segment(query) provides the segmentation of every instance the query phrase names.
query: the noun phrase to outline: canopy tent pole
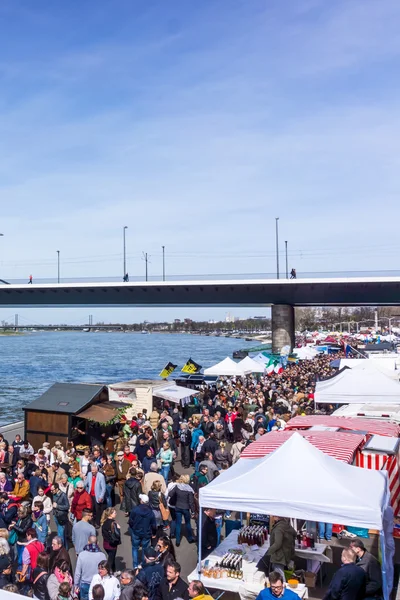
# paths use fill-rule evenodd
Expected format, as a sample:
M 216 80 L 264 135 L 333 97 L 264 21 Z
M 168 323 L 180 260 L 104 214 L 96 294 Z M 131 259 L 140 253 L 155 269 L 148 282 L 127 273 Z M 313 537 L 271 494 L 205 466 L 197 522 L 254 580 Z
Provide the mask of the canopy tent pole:
M 202 538 L 202 518 L 203 516 L 202 507 L 200 504 L 199 511 L 198 534 L 198 572 L 200 575 L 201 571 L 201 558 Z

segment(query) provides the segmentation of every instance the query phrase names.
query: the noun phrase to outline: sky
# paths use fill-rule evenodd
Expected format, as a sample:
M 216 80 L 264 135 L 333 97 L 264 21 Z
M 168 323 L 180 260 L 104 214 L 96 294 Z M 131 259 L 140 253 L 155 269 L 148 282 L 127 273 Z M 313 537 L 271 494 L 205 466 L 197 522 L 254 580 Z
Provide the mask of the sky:
M 331 2 L 320 0 L 129 0 L 99 1 L 1 0 L 0 9 L 0 233 L 0 278 L 25 281 L 31 273 L 36 281 L 57 277 L 57 254 L 60 250 L 61 279 L 123 278 L 123 229 L 126 225 L 127 270 L 131 277 L 144 277 L 143 251 L 149 253 L 149 275 L 161 277 L 164 244 L 167 276 L 275 273 L 275 217 L 279 217 L 280 263 L 283 274 L 285 266 L 284 240 L 288 241 L 289 267 L 300 273 L 399 270 L 400 106 L 399 100 L 400 4 L 395 0 L 338 0 Z M 227 310 L 201 309 L 167 309 L 105 309 L 90 311 L 96 319 L 153 320 L 186 316 L 210 318 L 225 314 Z M 20 313 L 34 321 L 81 320 L 88 310 L 25 309 Z M 3 309 L 0 318 L 8 316 L 11 309 Z M 244 308 L 234 314 L 253 314 Z

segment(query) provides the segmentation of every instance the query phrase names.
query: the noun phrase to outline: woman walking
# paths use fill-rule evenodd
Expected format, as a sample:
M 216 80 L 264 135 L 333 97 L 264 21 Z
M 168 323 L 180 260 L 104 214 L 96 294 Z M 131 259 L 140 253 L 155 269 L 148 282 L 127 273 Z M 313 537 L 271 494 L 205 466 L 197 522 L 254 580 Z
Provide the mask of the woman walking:
M 108 561 L 111 571 L 115 572 L 116 568 L 115 560 L 116 560 L 117 547 L 121 544 L 121 536 L 120 527 L 116 520 L 116 508 L 110 507 L 103 512 L 101 519 L 103 542 L 103 546 L 108 556 Z
M 169 474 L 173 460 L 173 453 L 168 442 L 164 442 L 162 448 L 157 455 L 157 459 L 161 461 L 161 468 L 160 473 L 164 478 L 167 485 L 168 481 Z
M 49 555 L 45 552 L 41 552 L 37 558 L 37 563 L 32 573 L 32 580 L 33 598 L 37 600 L 48 600 L 47 582 L 49 575 Z
M 194 537 L 191 525 L 191 514 L 193 514 L 195 510 L 194 492 L 192 488 L 189 484 L 190 479 L 189 475 L 182 475 L 173 489 L 170 496 L 170 502 L 175 505 L 176 521 L 175 533 L 176 537 L 176 547 L 180 547 L 181 537 L 181 533 L 182 517 L 185 521 L 187 538 L 189 543 L 194 543 Z
M 168 526 L 168 520 L 163 518 L 163 513 L 166 517 L 166 511 L 168 511 L 167 501 L 164 495 L 161 490 L 161 481 L 155 481 L 152 485 L 151 489 L 148 494 L 149 498 L 149 505 L 153 512 L 156 519 L 157 528 L 158 528 L 164 525 L 164 527 Z
M 101 561 L 98 566 L 98 574 L 95 574 L 92 579 L 89 590 L 89 599 L 94 598 L 93 591 L 94 587 L 99 584 L 103 586 L 104 590 L 104 600 L 118 600 L 121 592 L 120 588 L 120 584 L 117 578 L 111 574 L 111 569 L 109 563 L 106 561 Z

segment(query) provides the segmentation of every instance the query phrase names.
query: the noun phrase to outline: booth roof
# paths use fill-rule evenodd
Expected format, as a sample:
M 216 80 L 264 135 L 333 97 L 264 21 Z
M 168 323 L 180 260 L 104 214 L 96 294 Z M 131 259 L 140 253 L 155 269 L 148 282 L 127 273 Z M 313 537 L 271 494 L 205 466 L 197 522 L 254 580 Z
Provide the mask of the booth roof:
M 131 406 L 131 403 L 129 403 L 106 401 L 106 402 L 95 404 L 83 411 L 77 415 L 81 418 L 87 419 L 101 423 L 105 423 L 109 422 L 114 419 L 124 406 L 127 408 Z
M 340 523 L 365 528 L 383 529 L 382 514 L 388 503 L 387 486 L 387 472 L 371 471 L 348 465 L 322 453 L 299 435 L 295 434 L 274 452 L 261 459 L 241 459 L 209 484 L 199 490 L 200 507 L 218 508 L 242 512 L 262 513 L 332 523 Z
M 33 410 L 43 412 L 76 414 L 92 403 L 92 402 L 103 390 L 106 391 L 107 389 L 104 385 L 80 383 L 55 383 L 43 394 L 24 408 L 25 411 Z
M 164 388 L 155 390 L 154 395 L 161 398 L 177 403 L 185 398 L 198 394 L 198 390 L 193 390 L 182 386 L 174 385 L 170 385 Z
M 307 430 L 298 433 L 314 446 L 326 454 L 349 464 L 353 461 L 355 452 L 363 442 L 365 438 L 364 434 L 359 434 L 344 432 Z M 259 458 L 271 453 L 287 441 L 294 433 L 294 431 L 288 431 L 274 431 L 267 433 L 257 440 L 245 448 L 241 455 L 242 458 Z
M 377 370 L 351 369 L 346 368 L 335 376 L 325 381 L 318 381 L 316 385 L 315 398 L 316 403 L 322 403 L 337 404 L 335 403 L 348 404 L 357 403 L 372 404 L 400 404 L 400 384 Z
M 287 422 L 285 430 L 309 428 L 316 426 L 336 427 L 347 430 L 352 431 L 366 432 L 372 434 L 386 435 L 392 437 L 399 437 L 400 433 L 400 426 L 396 423 L 376 419 L 357 417 L 348 417 L 329 415 L 311 415 L 309 416 L 297 416 Z
M 251 372 L 250 369 L 243 370 L 238 363 L 234 362 L 230 357 L 226 357 L 224 360 L 204 370 L 205 375 L 231 376 L 242 376 Z
M 264 373 L 266 369 L 265 364 L 262 364 L 248 356 L 247 356 L 237 364 L 244 372 L 250 371 L 253 373 Z

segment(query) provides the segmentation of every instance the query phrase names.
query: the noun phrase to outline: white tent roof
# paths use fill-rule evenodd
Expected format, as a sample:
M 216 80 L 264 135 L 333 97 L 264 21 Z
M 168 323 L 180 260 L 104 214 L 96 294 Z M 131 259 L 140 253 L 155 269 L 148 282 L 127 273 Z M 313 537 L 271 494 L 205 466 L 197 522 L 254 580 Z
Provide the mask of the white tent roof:
M 174 385 L 170 385 L 169 387 L 158 389 L 153 392 L 156 396 L 173 402 L 178 403 L 182 400 L 198 393 L 198 391 L 187 388 L 182 386 Z
M 313 359 L 318 353 L 315 349 L 315 348 L 308 346 L 304 346 L 306 347 L 296 348 L 294 349 L 293 353 L 301 360 Z
M 400 384 L 377 370 L 351 369 L 346 369 L 334 377 L 325 381 L 317 382 L 315 394 L 315 403 L 346 404 L 400 404 Z
M 266 369 L 265 364 L 262 364 L 248 356 L 247 356 L 237 364 L 245 371 L 249 371 L 248 370 L 253 373 L 264 373 Z
M 295 434 L 271 454 L 259 459 L 241 459 L 209 484 L 200 490 L 200 503 L 201 507 L 220 508 L 234 511 L 260 513 L 334 523 L 341 523 L 366 528 L 382 529 L 382 516 L 387 504 L 387 473 L 382 471 L 374 471 L 351 466 L 324 454 L 299 435 Z M 272 484 L 279 473 L 287 476 L 281 476 Z
M 261 364 L 265 365 L 269 362 L 269 358 L 262 353 L 261 352 L 256 355 L 257 356 L 252 357 L 252 361 L 253 360 Z
M 227 357 L 222 361 L 211 367 L 204 370 L 204 375 L 227 376 L 242 376 L 251 372 L 250 368 L 244 370 L 238 363 L 234 362 L 231 358 Z
M 352 369 L 357 369 L 374 371 L 378 371 L 388 377 L 399 381 L 400 372 L 396 371 L 396 364 L 394 359 L 390 360 L 353 359 L 346 359 L 342 358 L 340 361 L 340 369 L 346 366 Z

